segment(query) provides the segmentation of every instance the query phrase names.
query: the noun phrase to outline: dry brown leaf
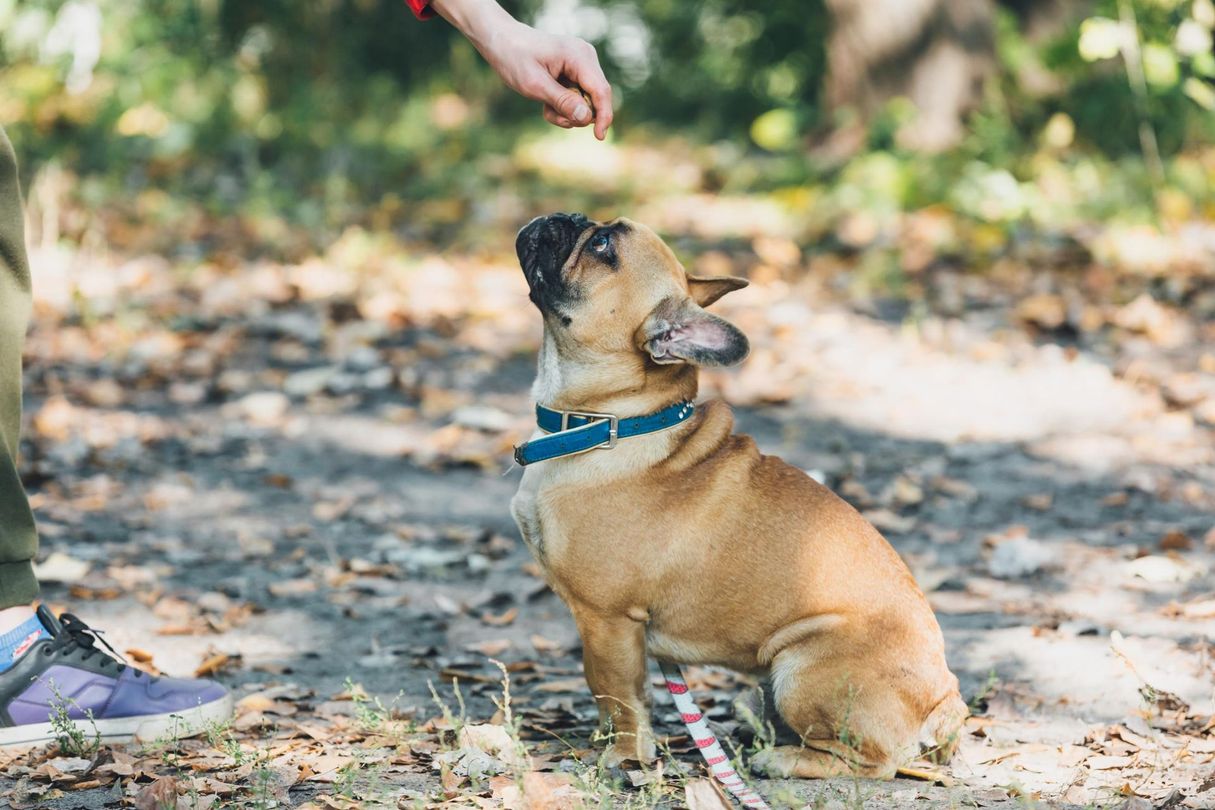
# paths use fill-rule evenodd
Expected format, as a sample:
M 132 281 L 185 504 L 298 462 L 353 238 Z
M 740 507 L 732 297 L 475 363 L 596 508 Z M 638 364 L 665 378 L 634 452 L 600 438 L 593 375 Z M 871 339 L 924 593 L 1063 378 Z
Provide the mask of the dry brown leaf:
M 1048 331 L 1052 331 L 1058 329 L 1066 323 L 1068 314 L 1066 302 L 1058 295 L 1049 293 L 1039 293 L 1024 298 L 1016 307 L 1015 314 L 1021 320 Z
M 97 779 L 92 779 L 88 780 L 80 781 L 71 785 L 69 789 L 76 791 L 92 789 L 99 787 L 103 784 L 101 780 Z
M 839 494 L 855 506 L 865 506 L 873 502 L 873 497 L 863 483 L 854 478 L 848 478 L 839 485 Z
M 685 802 L 690 810 L 732 810 L 732 805 L 725 797 L 718 786 L 713 780 L 702 778 L 688 780 L 685 786 Z
M 527 767 L 530 763 L 526 754 L 522 752 L 520 744 L 515 741 L 504 726 L 489 724 L 475 724 L 463 726 L 460 730 L 457 742 L 461 748 L 475 748 L 515 768 Z
M 508 639 L 495 639 L 470 644 L 466 645 L 466 649 L 491 657 L 499 655 L 511 648 L 512 642 Z
M 318 586 L 316 581 L 308 578 L 299 578 L 272 583 L 268 587 L 269 592 L 276 597 L 285 597 L 306 595 L 317 592 Z
M 529 639 L 534 649 L 538 652 L 558 652 L 563 649 L 563 645 L 538 634 L 532 634 Z
M 1134 763 L 1134 758 L 1129 756 L 1111 756 L 1099 755 L 1088 758 L 1084 763 L 1090 770 L 1109 770 L 1125 768 L 1130 766 Z
M 159 777 L 153 782 L 141 789 L 134 799 L 134 806 L 136 810 L 170 810 L 177 807 L 177 787 L 176 780 L 172 777 Z
M 1194 541 L 1185 532 L 1175 529 L 1166 533 L 1159 541 L 1159 546 L 1161 550 L 1183 551 L 1193 549 Z
M 1184 603 L 1172 602 L 1161 609 L 1161 613 L 1169 617 L 1189 619 L 1208 619 L 1215 618 L 1215 598 L 1209 597 L 1201 598 Z
M 484 623 L 491 626 L 504 626 L 512 624 L 520 613 L 517 607 L 512 607 L 500 614 L 483 613 L 479 619 Z
M 206 795 L 225 796 L 230 795 L 238 791 L 239 787 L 209 776 L 204 776 L 191 784 L 191 789 L 199 793 Z
M 235 712 L 239 716 L 253 712 L 276 714 L 282 716 L 294 715 L 298 710 L 296 706 L 289 702 L 276 700 L 261 692 L 248 695 L 236 703 Z
M 137 648 L 128 648 L 125 653 L 130 660 L 132 666 L 154 676 L 159 676 L 163 675 L 162 671 L 154 664 L 152 654 Z
M 340 771 L 354 761 L 354 756 L 332 753 L 323 753 L 318 756 L 301 759 L 301 781 L 308 781 L 326 783 L 332 783 L 338 778 Z
M 863 517 L 868 520 L 872 525 L 880 531 L 901 534 L 911 531 L 915 526 L 917 521 L 914 517 L 900 515 L 888 509 L 879 508 L 866 510 L 862 512 Z
M 126 656 L 137 663 L 144 664 L 150 664 L 153 660 L 153 654 L 138 648 L 127 648 L 125 651 Z
M 1022 500 L 1022 504 L 1026 507 L 1038 511 L 1044 512 L 1049 510 L 1053 504 L 1054 498 L 1054 494 L 1049 492 L 1025 496 Z
M 34 416 L 32 423 L 35 432 L 45 438 L 57 442 L 66 441 L 74 427 L 81 424 L 81 420 L 74 407 L 61 395 L 55 395 L 48 398 Z
M 567 774 L 531 771 L 522 776 L 522 786 L 510 777 L 497 776 L 490 779 L 493 798 L 500 800 L 505 810 L 576 810 L 585 806 L 585 797 Z
M 535 691 L 546 692 L 581 692 L 587 688 L 584 678 L 564 678 L 544 682 L 535 687 Z
M 444 794 L 449 798 L 453 798 L 458 794 L 460 785 L 464 782 L 466 777 L 463 777 L 456 774 L 445 764 L 441 766 L 440 775 L 440 781 L 444 790 Z
M 225 653 L 219 653 L 207 657 L 195 670 L 194 677 L 199 678 L 209 677 L 217 673 L 230 663 L 231 657 Z
M 894 502 L 901 506 L 913 506 L 922 502 L 924 498 L 923 489 L 919 483 L 904 475 L 899 475 L 894 481 L 891 488 L 891 496 Z
M 91 566 L 87 561 L 77 559 L 58 550 L 50 554 L 44 562 L 34 564 L 34 572 L 40 582 L 54 582 L 68 584 L 76 583 L 87 575 Z
M 113 776 L 130 776 L 134 774 L 134 768 L 132 763 L 124 761 L 116 761 L 111 763 L 106 763 L 98 766 L 94 771 L 94 775 Z

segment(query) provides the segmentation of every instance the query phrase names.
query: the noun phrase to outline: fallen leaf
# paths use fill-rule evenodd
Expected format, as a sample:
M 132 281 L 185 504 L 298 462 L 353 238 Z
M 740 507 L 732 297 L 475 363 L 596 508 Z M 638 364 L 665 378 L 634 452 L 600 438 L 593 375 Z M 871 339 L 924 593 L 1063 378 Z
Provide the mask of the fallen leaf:
M 904 475 L 897 476 L 892 485 L 890 494 L 893 501 L 901 506 L 913 506 L 922 502 L 924 498 L 923 488 L 916 482 Z
M 586 681 L 582 678 L 564 678 L 544 682 L 535 687 L 535 691 L 548 692 L 581 692 L 587 688 Z
M 538 634 L 532 634 L 529 639 L 534 649 L 538 652 L 558 652 L 563 649 L 563 645 Z
M 1019 319 L 1047 331 L 1057 330 L 1067 322 L 1067 305 L 1059 295 L 1048 293 L 1038 293 L 1026 297 L 1016 306 L 1015 313 Z
M 228 654 L 223 653 L 219 653 L 208 657 L 195 669 L 194 677 L 199 678 L 208 677 L 214 675 L 230 663 L 232 659 Z
M 1084 763 L 1090 770 L 1106 770 L 1119 769 L 1128 767 L 1133 763 L 1134 759 L 1128 756 L 1105 756 L 1099 755 L 1088 758 Z
M 355 761 L 354 756 L 332 753 L 323 753 L 318 756 L 305 759 L 301 763 L 302 768 L 301 777 L 303 781 L 331 783 L 337 779 L 342 769 Z
M 1022 504 L 1028 508 L 1038 511 L 1044 512 L 1049 510 L 1053 504 L 1054 497 L 1053 493 L 1048 492 L 1025 496 L 1022 500 Z
M 483 613 L 480 618 L 483 623 L 492 626 L 504 626 L 512 624 L 518 616 L 519 611 L 517 607 L 512 607 L 500 614 Z
M 135 798 L 134 803 L 135 810 L 171 810 L 177 807 L 177 789 L 176 780 L 172 777 L 160 777 L 141 789 Z
M 466 649 L 474 651 L 490 657 L 497 656 L 511 648 L 512 642 L 508 639 L 497 639 L 479 642 L 466 645 Z
M 463 726 L 458 734 L 458 744 L 462 747 L 476 748 L 513 767 L 525 767 L 529 765 L 527 755 L 521 751 L 522 745 L 512 738 L 505 727 L 491 724 L 476 724 Z
M 40 582 L 54 582 L 66 584 L 71 584 L 83 579 L 90 569 L 90 563 L 72 557 L 62 552 L 57 551 L 50 554 L 44 562 L 34 564 L 34 574 Z
M 1195 619 L 1208 619 L 1215 618 L 1215 598 L 1208 597 L 1183 603 L 1172 602 L 1161 609 L 1161 613 L 1174 618 Z
M 501 800 L 504 810 L 575 810 L 587 806 L 587 798 L 578 788 L 569 774 L 530 771 L 522 777 L 522 786 L 513 778 L 505 776 L 494 776 L 490 782 L 494 798 Z
M 684 800 L 689 810 L 732 810 L 733 806 L 726 798 L 713 780 L 702 778 L 690 779 L 685 785 Z
M 268 588 L 271 594 L 277 597 L 301 596 L 313 593 L 318 590 L 317 582 L 308 578 L 295 579 L 271 583 Z
M 915 517 L 899 515 L 889 509 L 879 508 L 862 511 L 862 516 L 880 531 L 901 534 L 909 532 L 915 527 L 916 521 Z
M 1159 541 L 1159 546 L 1161 550 L 1185 551 L 1191 549 L 1195 543 L 1185 532 L 1175 529 L 1166 533 Z

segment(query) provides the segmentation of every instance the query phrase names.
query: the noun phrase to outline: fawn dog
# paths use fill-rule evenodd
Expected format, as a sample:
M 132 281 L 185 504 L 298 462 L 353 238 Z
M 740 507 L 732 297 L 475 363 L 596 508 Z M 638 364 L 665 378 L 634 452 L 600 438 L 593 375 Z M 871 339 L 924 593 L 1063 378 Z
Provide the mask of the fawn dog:
M 554 457 L 526 467 L 511 513 L 556 593 L 568 604 L 581 636 L 586 678 L 612 737 L 604 759 L 610 764 L 654 759 L 646 654 L 675 663 L 718 665 L 769 677 L 776 711 L 805 743 L 768 750 L 752 764 L 770 775 L 814 778 L 850 774 L 887 779 L 926 746 L 947 759 L 968 711 L 945 659 L 942 633 L 928 602 L 897 553 L 867 521 L 835 494 L 783 460 L 759 453 L 753 439 L 733 432 L 733 414 L 723 402 L 674 410 L 676 421 L 663 430 L 613 439 L 597 449 Z M 574 413 L 579 424 L 653 414 L 696 398 L 699 367 L 737 364 L 750 350 L 744 334 L 704 308 L 748 282 L 734 277 L 692 277 L 653 230 L 624 218 L 598 223 L 579 215 L 555 214 L 534 220 L 518 234 L 516 249 L 534 302 L 543 316 L 544 334 L 533 395 L 539 406 Z M 531 445 L 566 432 L 564 424 L 535 433 Z

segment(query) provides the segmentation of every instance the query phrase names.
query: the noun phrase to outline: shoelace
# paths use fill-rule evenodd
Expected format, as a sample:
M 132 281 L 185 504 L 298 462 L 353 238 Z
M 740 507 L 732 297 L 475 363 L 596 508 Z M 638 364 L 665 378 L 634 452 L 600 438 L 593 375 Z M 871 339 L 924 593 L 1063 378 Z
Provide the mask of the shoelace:
M 120 674 L 128 668 L 125 658 L 104 639 L 101 631 L 93 629 L 73 614 L 65 613 L 59 617 L 60 629 L 51 642 L 51 649 L 56 651 L 77 648 L 82 649 L 81 660 L 87 660 L 95 654 L 102 656 L 100 662 L 103 667 L 114 664 Z M 140 678 L 146 675 L 142 670 L 133 667 L 134 677 Z M 100 642 L 104 650 L 97 647 L 95 642 Z

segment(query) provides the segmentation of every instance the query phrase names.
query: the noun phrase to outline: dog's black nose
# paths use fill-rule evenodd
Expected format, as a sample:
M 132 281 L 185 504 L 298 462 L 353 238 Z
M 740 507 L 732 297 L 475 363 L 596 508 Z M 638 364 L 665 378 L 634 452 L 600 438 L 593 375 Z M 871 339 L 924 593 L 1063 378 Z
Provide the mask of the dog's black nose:
M 546 276 L 550 277 L 564 265 L 579 237 L 592 222 L 584 215 L 579 213 L 556 213 L 536 218 L 519 231 L 516 241 L 516 252 L 524 273 L 530 280 Z

